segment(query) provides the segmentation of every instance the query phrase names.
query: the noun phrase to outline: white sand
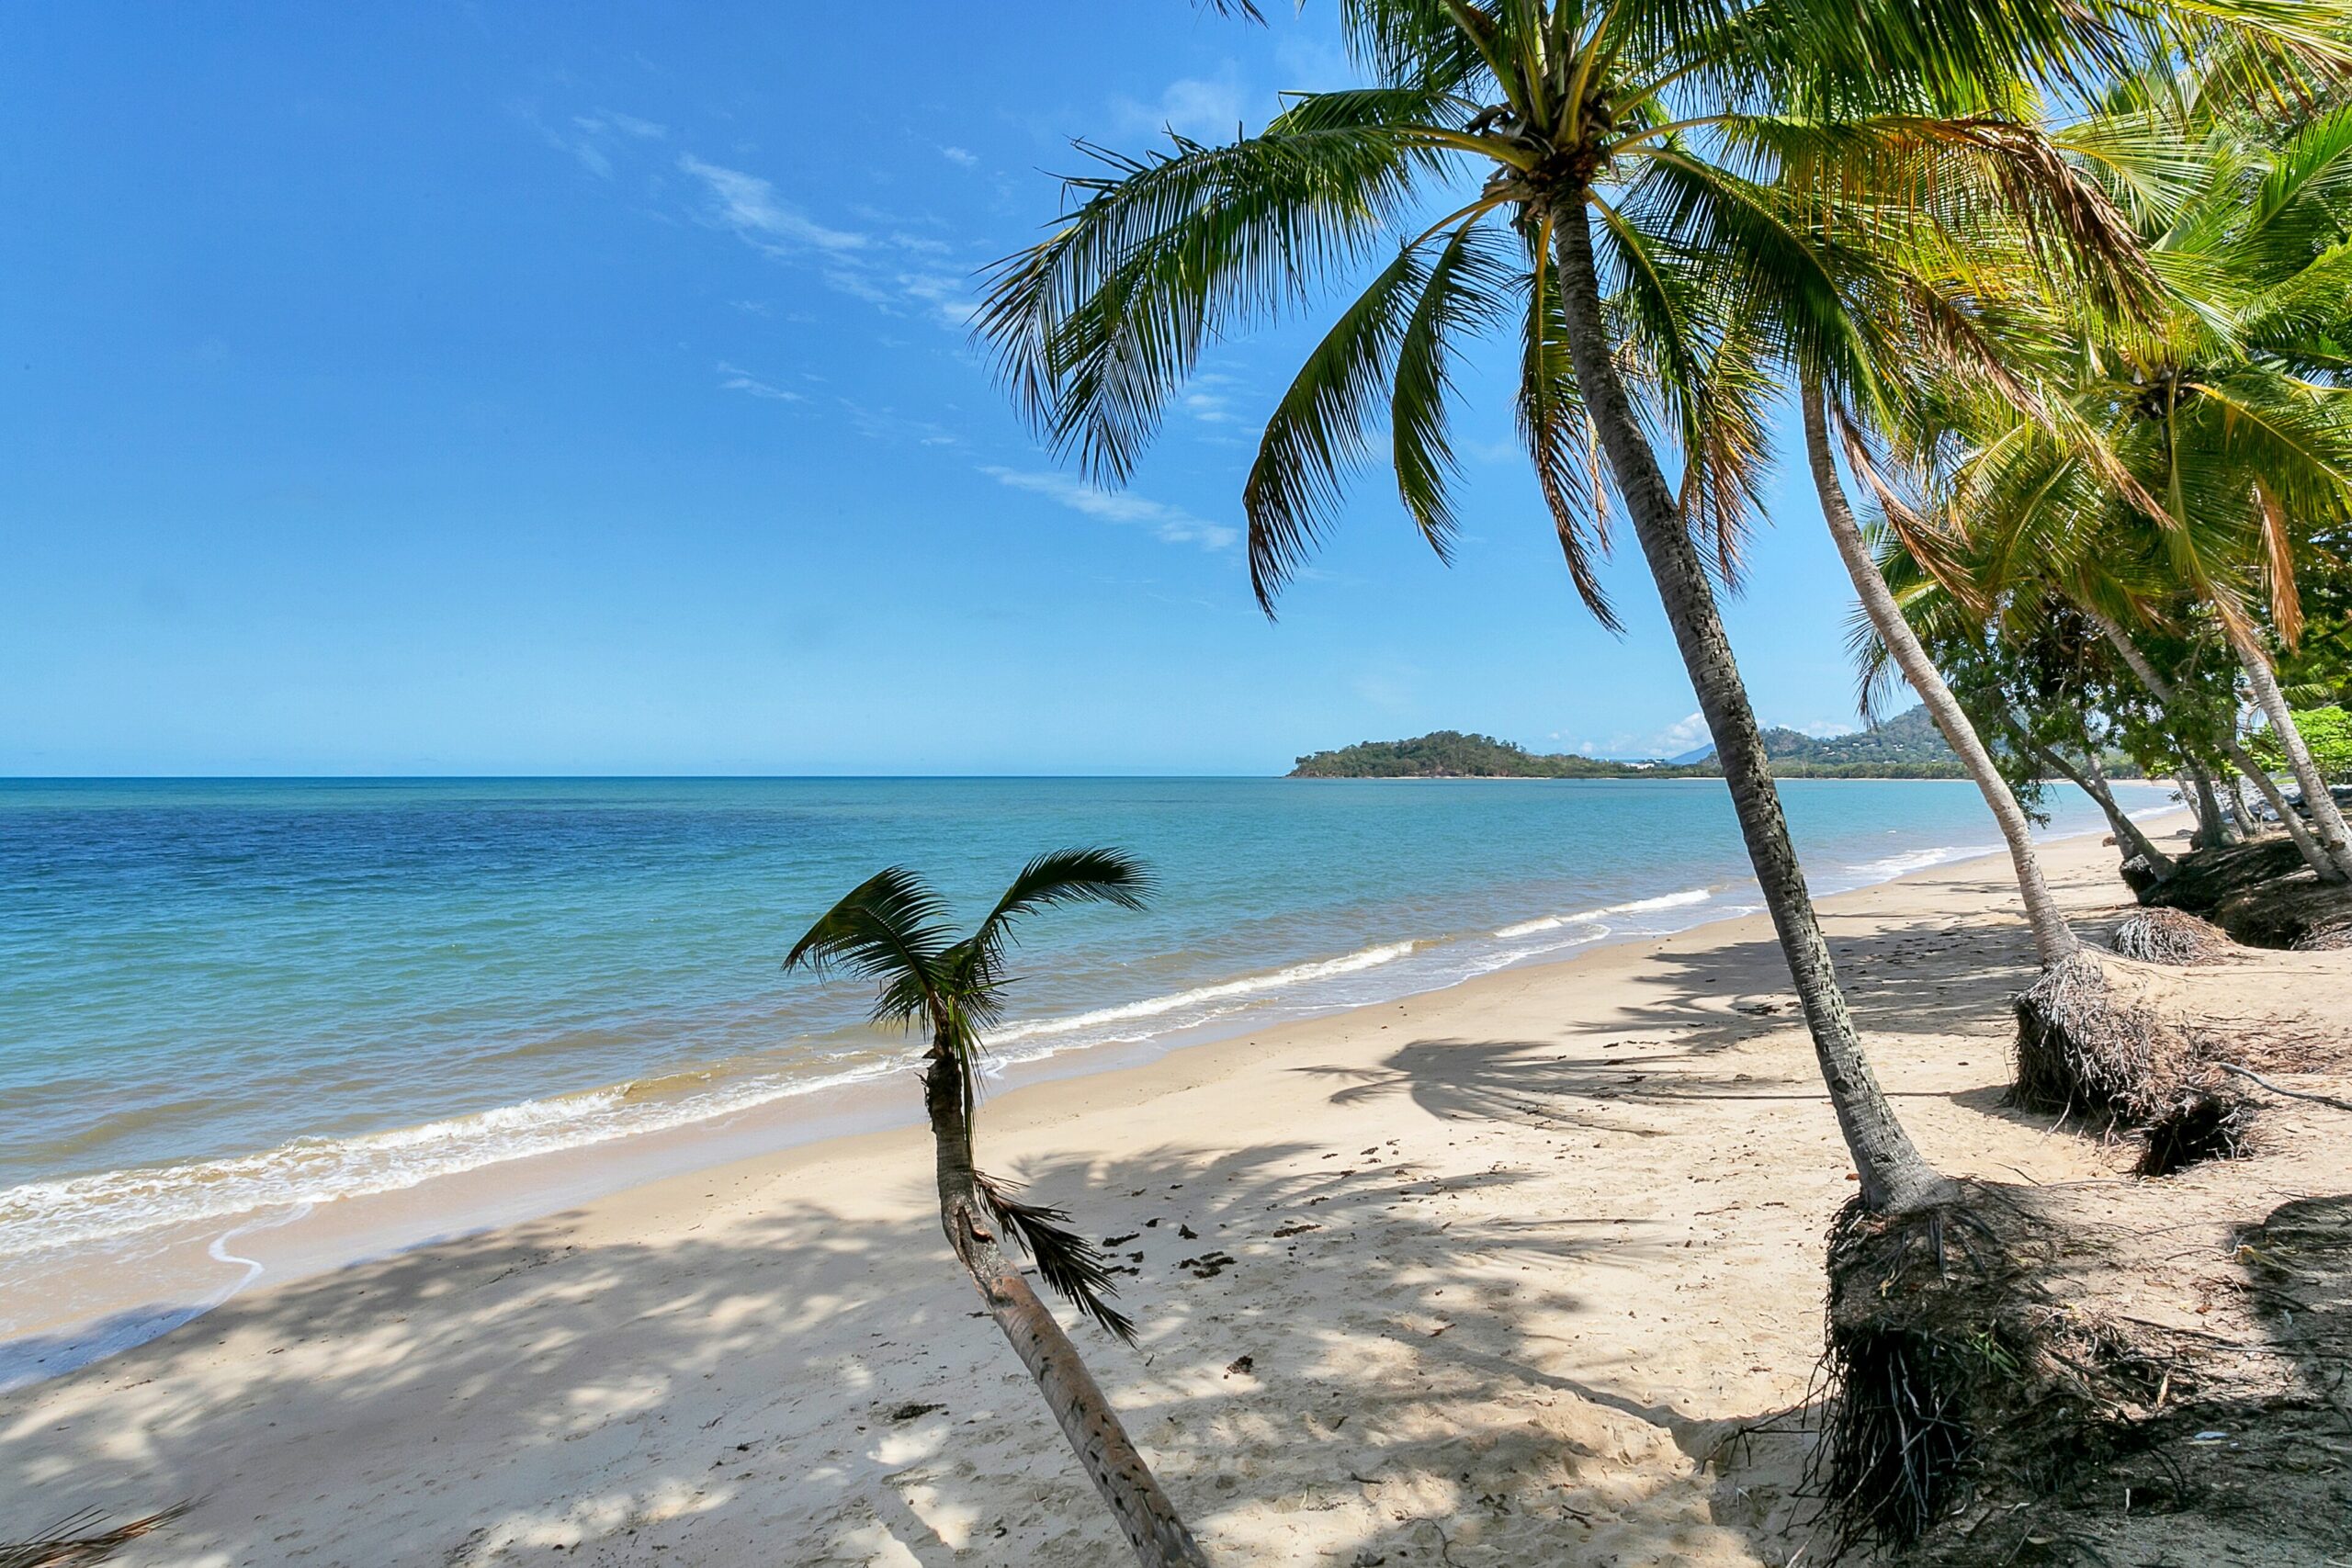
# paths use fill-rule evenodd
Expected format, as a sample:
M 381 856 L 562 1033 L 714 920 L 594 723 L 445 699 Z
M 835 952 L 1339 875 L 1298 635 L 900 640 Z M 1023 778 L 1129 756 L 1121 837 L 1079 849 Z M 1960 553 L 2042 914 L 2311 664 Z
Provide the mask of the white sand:
M 1820 1342 L 1820 1235 L 1849 1188 L 1847 1164 L 1767 925 L 1751 918 L 1174 1055 L 1147 1066 L 1029 1087 L 984 1107 L 981 1155 L 1136 1259 L 1123 1298 L 1145 1325 L 1137 1353 L 1086 1326 L 1077 1337 L 1172 1495 L 1220 1562 L 1744 1564 L 1781 1559 L 1741 1528 L 1767 1517 L 1790 1478 L 1767 1467 L 1728 1481 L 1704 1462 L 1728 1427 L 1802 1401 Z M 133 1563 L 1114 1564 L 1128 1559 L 1023 1373 L 978 1305 L 935 1229 L 923 1133 L 860 1135 L 665 1181 L 492 1234 L 254 1292 L 145 1348 L 0 1401 L 0 1540 L 86 1506 L 125 1515 L 193 1498 L 189 1515 L 117 1560 Z M 1840 967 L 1880 1070 L 1919 1143 L 1947 1170 L 2041 1181 L 2112 1174 L 2114 1156 L 2001 1111 L 2013 991 L 2030 958 L 2005 859 L 1942 867 L 1825 906 Z M 2061 894 L 2083 915 L 2120 903 L 2112 850 L 2091 839 L 2049 851 Z

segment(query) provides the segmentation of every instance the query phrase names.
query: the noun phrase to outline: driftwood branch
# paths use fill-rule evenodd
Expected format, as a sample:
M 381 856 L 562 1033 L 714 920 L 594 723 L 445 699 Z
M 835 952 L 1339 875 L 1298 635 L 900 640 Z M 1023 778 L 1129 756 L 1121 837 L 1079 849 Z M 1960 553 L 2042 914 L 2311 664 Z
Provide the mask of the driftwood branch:
M 2270 1082 L 2250 1069 L 2227 1062 L 2215 1062 L 2216 1066 L 2223 1071 L 2246 1079 L 2270 1093 L 2290 1099 L 2316 1103 L 2347 1112 L 2352 1112 L 2352 1101 L 2326 1095 L 2287 1089 Z

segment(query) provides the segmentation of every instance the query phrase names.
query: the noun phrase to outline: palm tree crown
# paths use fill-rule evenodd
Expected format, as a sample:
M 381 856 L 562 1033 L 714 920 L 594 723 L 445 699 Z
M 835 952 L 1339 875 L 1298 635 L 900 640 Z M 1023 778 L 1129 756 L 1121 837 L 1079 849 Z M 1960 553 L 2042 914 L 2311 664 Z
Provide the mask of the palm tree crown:
M 1053 446 L 1103 479 L 1125 479 L 1207 342 L 1295 305 L 1342 273 L 1380 263 L 1299 372 L 1271 420 L 1245 489 L 1253 586 L 1267 609 L 1334 517 L 1350 471 L 1385 413 L 1398 493 L 1408 513 L 1442 556 L 1455 533 L 1450 375 L 1467 339 L 1506 326 L 1519 345 L 1518 423 L 1579 592 L 1611 625 L 1590 560 L 1605 540 L 1605 468 L 1569 354 L 1555 252 L 1570 216 L 1589 214 L 1620 368 L 1680 457 L 1679 504 L 1724 565 L 1752 504 L 1774 360 L 1800 359 L 1839 386 L 1869 386 L 1888 355 L 1869 317 L 1848 310 L 1839 241 L 1792 218 L 1785 194 L 1792 177 L 1818 192 L 1871 190 L 1955 213 L 1993 203 L 2038 214 L 2050 244 L 2107 243 L 2109 214 L 2032 128 L 2023 70 L 2061 80 L 2126 58 L 2120 8 L 2099 5 L 1577 4 L 1572 0 L 1345 0 L 1341 20 L 1374 86 L 1297 96 L 1258 136 L 1130 157 L 1091 147 L 1102 170 L 1067 182 L 1075 205 L 1047 240 L 1000 265 L 978 321 L 1017 400 Z M 2324 28 L 2281 7 L 2222 6 L 2209 15 L 2257 12 L 2287 43 L 2319 46 Z
M 1004 963 L 1020 919 L 1052 907 L 1097 901 L 1139 911 L 1152 892 L 1152 878 L 1138 861 L 1121 851 L 1095 848 L 1051 852 L 1031 859 L 973 931 L 958 939 L 947 930 L 945 902 L 922 877 L 901 867 L 888 867 L 855 888 L 808 929 L 784 961 L 786 969 L 806 966 L 820 974 L 838 970 L 875 982 L 877 995 L 870 1015 L 876 1022 L 923 1030 L 931 1037 L 933 1066 L 944 1076 L 967 1144 L 986 1030 L 1001 1021 L 1008 980 Z M 1032 1253 L 1047 1285 L 1122 1340 L 1133 1341 L 1135 1324 L 1109 1302 L 1117 1293 L 1105 1260 L 1082 1236 L 1066 1227 L 1066 1212 L 1020 1201 L 1014 1184 L 974 1171 L 970 1174 L 987 1207 Z

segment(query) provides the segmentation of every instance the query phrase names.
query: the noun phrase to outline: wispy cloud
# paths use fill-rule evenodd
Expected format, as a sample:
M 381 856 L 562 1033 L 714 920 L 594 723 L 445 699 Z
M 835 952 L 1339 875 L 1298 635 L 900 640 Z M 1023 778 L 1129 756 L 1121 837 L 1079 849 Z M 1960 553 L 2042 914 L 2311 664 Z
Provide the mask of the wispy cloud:
M 892 279 L 899 292 L 908 299 L 922 305 L 941 324 L 958 330 L 968 328 L 978 308 L 967 277 L 933 272 L 900 272 Z
M 828 287 L 890 311 L 920 313 L 958 332 L 967 327 L 977 307 L 967 277 L 938 265 L 955 248 L 936 238 L 893 230 L 886 231 L 849 229 L 820 222 L 781 197 L 771 181 L 745 171 L 711 164 L 688 152 L 680 157 L 678 167 L 701 184 L 706 220 L 773 257 L 814 265 Z
M 1163 543 L 1193 544 L 1208 549 L 1228 549 L 1239 541 L 1239 531 L 1229 525 L 1205 520 L 1181 509 L 1128 493 L 1114 491 L 1059 473 L 1013 469 L 999 466 L 985 466 L 980 471 L 1008 487 L 1044 496 L 1080 513 L 1117 524 L 1146 528 Z
M 779 198 L 771 182 L 754 175 L 707 162 L 686 152 L 677 161 L 679 169 L 703 183 L 709 220 L 762 249 L 794 251 L 808 249 L 837 255 L 865 250 L 873 242 L 868 234 L 824 226 Z
M 1195 420 L 1207 424 L 1235 423 L 1238 416 L 1233 405 L 1236 389 L 1241 385 L 1239 378 L 1221 372 L 1209 371 L 1196 374 L 1190 379 L 1179 405 Z
M 662 140 L 668 135 L 667 127 L 636 117 L 605 108 L 590 116 L 575 117 L 574 123 L 594 135 L 608 130 L 640 140 Z
M 782 194 L 771 179 L 750 170 L 711 161 L 682 148 L 671 166 L 684 177 L 693 214 L 707 227 L 728 233 L 772 259 L 812 270 L 825 286 L 888 313 L 925 317 L 956 333 L 967 330 L 977 307 L 970 279 L 959 266 L 957 247 L 936 234 L 917 232 L 905 217 L 857 208 L 858 220 L 844 223 L 814 215 Z M 669 127 L 607 108 L 572 116 L 558 126 L 541 119 L 527 105 L 515 110 L 547 141 L 600 177 L 613 175 L 627 147 L 650 148 L 671 139 Z M 737 307 L 752 314 L 775 314 L 765 301 L 737 300 Z M 978 158 L 962 148 L 942 148 L 943 154 L 959 163 Z
M 965 167 L 976 166 L 979 162 L 978 155 L 960 146 L 946 145 L 939 148 L 941 155 L 953 163 Z
M 807 400 L 803 394 L 777 387 L 731 364 L 720 362 L 716 368 L 721 378 L 719 383 L 721 389 L 740 392 L 759 399 L 786 402 L 799 402 Z
M 856 432 L 865 438 L 899 446 L 914 446 L 943 447 L 960 446 L 963 443 L 960 435 L 933 421 L 903 415 L 889 407 L 876 408 L 845 396 L 835 399 Z

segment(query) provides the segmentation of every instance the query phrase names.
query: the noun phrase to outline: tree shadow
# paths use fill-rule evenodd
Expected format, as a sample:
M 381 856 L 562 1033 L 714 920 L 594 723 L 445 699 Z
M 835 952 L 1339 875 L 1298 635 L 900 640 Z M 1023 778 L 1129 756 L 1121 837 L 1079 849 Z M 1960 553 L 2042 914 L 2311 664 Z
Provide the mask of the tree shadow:
M 713 1183 L 714 1206 L 738 1216 L 701 1235 L 575 1246 L 567 1215 L 438 1245 L 243 1298 L 96 1368 L 0 1399 L 0 1517 L 28 1522 L 87 1506 L 127 1516 L 187 1497 L 196 1506 L 161 1538 L 130 1545 L 119 1562 L 492 1563 L 526 1561 L 956 1564 L 1118 1562 L 1124 1550 L 1020 1366 L 985 1317 L 928 1216 L 879 1222 L 784 1190 L 731 1201 Z M 1008 1170 L 1109 1238 L 1143 1337 L 1131 1353 L 1083 1323 L 1072 1331 L 1165 1483 L 1220 1560 L 1464 1564 L 1613 1551 L 1623 1562 L 1678 1562 L 1704 1543 L 1713 1481 L 1690 1457 L 1715 1428 L 1584 1371 L 1552 1368 L 1559 1347 L 1530 1327 L 1589 1313 L 1578 1281 L 1653 1260 L 1656 1248 L 1615 1218 L 1528 1215 L 1504 1201 L 1528 1172 L 1434 1167 L 1385 1143 L 1335 1162 L 1304 1144 L 1215 1153 L 1169 1145 L 1114 1160 L 1049 1158 Z

